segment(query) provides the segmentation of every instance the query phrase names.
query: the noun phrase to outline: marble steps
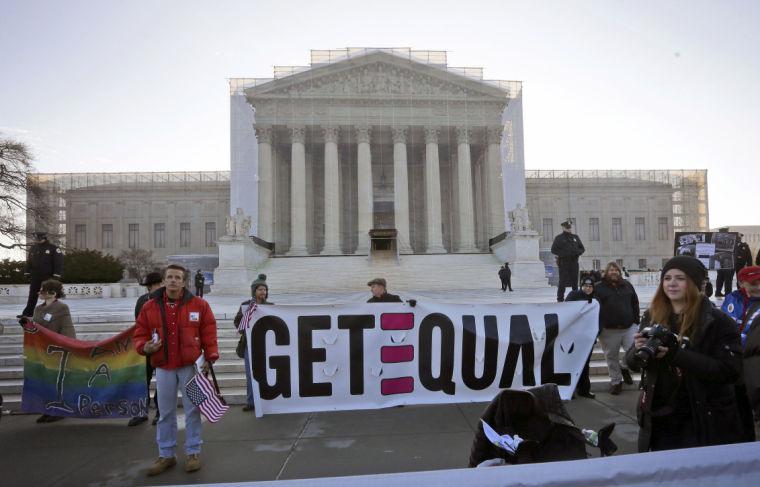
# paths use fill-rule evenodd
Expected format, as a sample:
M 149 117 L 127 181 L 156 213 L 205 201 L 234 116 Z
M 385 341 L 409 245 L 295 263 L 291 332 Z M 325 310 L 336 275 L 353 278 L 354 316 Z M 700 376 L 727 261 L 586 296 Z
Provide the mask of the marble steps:
M 479 289 L 500 288 L 500 282 L 497 272 L 501 263 L 491 254 L 446 254 L 442 255 L 401 255 L 398 264 L 394 258 L 385 257 L 370 260 L 365 256 L 321 257 L 277 257 L 269 259 L 257 272 L 266 274 L 268 283 L 273 293 L 286 290 L 290 293 L 307 292 L 328 289 L 338 292 L 367 290 L 366 282 L 375 277 L 387 278 L 390 292 L 416 290 L 448 290 L 455 286 L 459 289 Z M 513 272 L 512 287 L 543 287 L 549 284 L 524 282 L 519 274 Z

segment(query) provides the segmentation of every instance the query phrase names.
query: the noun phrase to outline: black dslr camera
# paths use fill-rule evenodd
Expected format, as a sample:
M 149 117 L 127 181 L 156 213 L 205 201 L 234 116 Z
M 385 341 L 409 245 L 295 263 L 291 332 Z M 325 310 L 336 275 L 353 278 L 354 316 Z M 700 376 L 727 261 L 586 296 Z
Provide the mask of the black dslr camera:
M 641 363 L 643 367 L 646 367 L 651 359 L 655 357 L 658 352 L 658 347 L 663 346 L 669 348 L 678 347 L 678 338 L 676 334 L 658 323 L 652 326 L 644 328 L 641 333 L 647 340 L 644 345 L 635 352 L 635 356 Z

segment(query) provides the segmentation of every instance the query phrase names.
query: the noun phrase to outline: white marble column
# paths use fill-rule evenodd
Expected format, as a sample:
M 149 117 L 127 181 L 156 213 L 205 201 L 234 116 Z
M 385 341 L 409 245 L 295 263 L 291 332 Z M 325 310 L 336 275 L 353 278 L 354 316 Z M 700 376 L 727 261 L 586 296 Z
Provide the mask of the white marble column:
M 473 203 L 472 170 L 469 139 L 470 139 L 470 129 L 467 127 L 456 127 L 458 147 L 457 168 L 458 192 L 459 236 L 459 243 L 457 248 L 457 252 L 475 252 L 476 250 L 474 239 L 474 214 Z
M 442 222 L 441 213 L 442 209 L 441 200 L 439 156 L 438 145 L 438 127 L 424 127 L 426 147 L 425 170 L 425 188 L 426 230 L 427 242 L 426 253 L 445 253 L 446 251 L 442 243 Z
M 406 138 L 408 127 L 392 127 L 392 133 L 394 148 L 394 211 L 395 227 L 398 233 L 397 238 L 397 244 L 400 253 L 412 253 L 410 237 L 409 208 L 408 172 Z
M 272 127 L 268 125 L 256 125 L 255 130 L 258 146 L 258 225 L 257 236 L 268 242 L 274 242 L 273 222 L 274 208 L 273 198 L 274 194 L 274 186 L 272 152 Z
M 301 126 L 290 127 L 291 137 L 291 243 L 288 255 L 307 255 L 306 238 L 306 205 L 305 196 L 306 192 L 305 169 L 305 127 Z
M 358 242 L 356 254 L 369 254 L 369 231 L 373 225 L 373 200 L 370 142 L 371 134 L 371 127 L 367 126 L 356 126 L 356 136 L 358 145 L 357 150 L 357 189 L 358 203 L 357 207 L 358 211 Z
M 492 126 L 487 128 L 487 133 L 486 176 L 488 212 L 487 218 L 488 224 L 488 233 L 487 238 L 492 238 L 506 231 L 502 172 L 501 167 L 500 146 L 502 135 L 502 126 Z
M 324 245 L 321 254 L 326 255 L 336 255 L 340 254 L 339 201 L 339 173 L 338 144 L 339 127 L 335 126 L 323 126 L 324 140 L 324 221 Z

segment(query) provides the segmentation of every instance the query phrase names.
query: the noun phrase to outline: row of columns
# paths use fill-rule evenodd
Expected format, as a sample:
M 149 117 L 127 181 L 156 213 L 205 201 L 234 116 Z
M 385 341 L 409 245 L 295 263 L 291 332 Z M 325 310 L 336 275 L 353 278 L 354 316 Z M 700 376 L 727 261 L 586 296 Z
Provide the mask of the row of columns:
M 338 140 L 339 126 L 323 126 L 324 144 L 324 218 L 325 238 L 322 255 L 340 255 L 340 229 Z M 440 127 L 423 127 L 425 143 L 425 197 L 427 253 L 446 253 L 442 239 L 442 213 L 438 140 Z M 290 126 L 291 140 L 291 244 L 288 255 L 307 255 L 306 235 L 305 126 Z M 471 128 L 457 126 L 457 198 L 459 214 L 458 225 L 459 240 L 457 252 L 476 252 L 475 239 L 472 168 L 470 146 Z M 369 231 L 372 227 L 373 215 L 373 198 L 370 143 L 372 131 L 370 126 L 354 126 L 357 145 L 358 243 L 357 254 L 369 253 Z M 394 171 L 394 214 L 400 253 L 411 253 L 409 218 L 408 168 L 406 139 L 409 127 L 392 127 Z M 258 142 L 259 177 L 259 236 L 266 241 L 274 241 L 274 179 L 271 126 L 256 124 L 255 129 Z M 486 186 L 488 206 L 487 218 L 489 234 L 493 236 L 504 231 L 503 193 L 501 183 L 500 154 L 501 127 L 487 128 L 486 171 Z

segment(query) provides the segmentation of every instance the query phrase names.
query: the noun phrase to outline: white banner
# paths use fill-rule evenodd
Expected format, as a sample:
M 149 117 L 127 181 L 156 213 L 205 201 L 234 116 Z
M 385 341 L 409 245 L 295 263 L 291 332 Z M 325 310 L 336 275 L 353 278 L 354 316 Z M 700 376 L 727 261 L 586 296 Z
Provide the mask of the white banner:
M 381 408 L 399 405 L 489 401 L 503 388 L 522 389 L 545 383 L 557 383 L 562 399 L 570 399 L 598 331 L 598 303 L 594 301 L 550 304 L 486 305 L 419 303 L 414 308 L 406 303 L 313 306 L 263 305 L 258 307 L 247 330 L 257 414 Z

